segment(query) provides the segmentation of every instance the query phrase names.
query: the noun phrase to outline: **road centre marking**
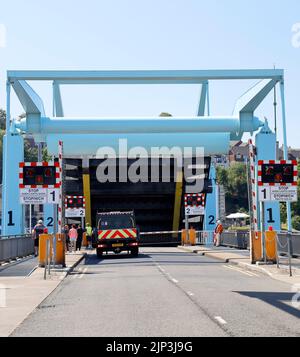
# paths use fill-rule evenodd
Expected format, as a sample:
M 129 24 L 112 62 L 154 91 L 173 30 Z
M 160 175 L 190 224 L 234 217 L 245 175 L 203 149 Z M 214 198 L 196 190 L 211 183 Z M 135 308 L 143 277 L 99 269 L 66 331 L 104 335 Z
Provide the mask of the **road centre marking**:
M 243 270 L 236 267 L 231 266 L 227 265 L 223 265 L 223 267 L 224 267 L 231 270 L 236 271 L 248 276 L 254 277 L 254 276 L 258 277 L 258 275 L 254 273 L 251 272 L 251 273 L 247 271 L 247 272 Z
M 215 319 L 222 325 L 228 324 L 227 323 L 222 317 L 218 316 L 216 316 Z

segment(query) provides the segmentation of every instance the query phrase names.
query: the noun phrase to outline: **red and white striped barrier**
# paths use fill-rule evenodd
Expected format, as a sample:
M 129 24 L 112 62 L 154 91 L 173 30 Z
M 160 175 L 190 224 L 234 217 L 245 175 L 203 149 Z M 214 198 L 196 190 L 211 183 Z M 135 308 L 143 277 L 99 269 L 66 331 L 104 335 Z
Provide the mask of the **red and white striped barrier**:
M 62 178 L 63 152 L 63 142 L 61 141 L 59 141 L 59 148 L 58 152 L 59 158 L 59 164 L 60 174 L 61 180 L 59 188 L 59 195 L 58 214 L 58 233 L 61 234 L 62 232 L 62 211 L 63 207 L 62 196 L 63 195 L 62 188 Z
M 183 232 L 181 231 L 164 231 L 162 232 L 142 232 L 141 231 L 140 236 L 146 236 L 150 235 L 148 236 L 155 235 L 163 235 L 176 234 L 180 234 Z
M 252 203 L 253 221 L 255 234 L 258 239 L 258 217 L 257 196 L 256 184 L 255 171 L 255 157 L 254 146 L 252 141 L 250 138 L 249 143 L 249 153 L 250 159 L 251 185 L 252 199 Z

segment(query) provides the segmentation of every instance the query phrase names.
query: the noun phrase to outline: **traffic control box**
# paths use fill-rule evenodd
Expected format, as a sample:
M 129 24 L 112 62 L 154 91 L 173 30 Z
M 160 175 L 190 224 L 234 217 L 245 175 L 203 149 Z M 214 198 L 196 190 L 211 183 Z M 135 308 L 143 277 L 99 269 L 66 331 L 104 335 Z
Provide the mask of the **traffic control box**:
M 195 246 L 196 244 L 196 230 L 192 229 L 190 229 L 189 232 L 189 237 L 187 237 L 186 230 L 182 230 L 182 245 L 188 245 Z
M 266 232 L 265 233 L 265 240 L 266 254 L 266 258 L 268 262 L 273 262 L 275 265 L 277 262 L 277 233 L 273 231 L 268 231 Z
M 262 241 L 262 233 L 260 232 L 252 232 L 251 241 L 252 239 L 251 254 L 251 263 L 254 264 L 257 262 L 261 262 L 263 260 Z
M 40 234 L 39 237 L 39 266 L 44 268 L 47 262 L 47 247 L 49 240 L 50 242 L 50 248 L 48 254 L 49 254 L 48 258 L 48 262 L 50 262 L 52 260 L 53 256 L 53 236 L 49 234 Z
M 64 267 L 66 266 L 65 260 L 66 252 L 66 243 L 64 234 L 57 234 L 56 237 L 56 252 L 55 261 L 55 265 L 60 265 Z

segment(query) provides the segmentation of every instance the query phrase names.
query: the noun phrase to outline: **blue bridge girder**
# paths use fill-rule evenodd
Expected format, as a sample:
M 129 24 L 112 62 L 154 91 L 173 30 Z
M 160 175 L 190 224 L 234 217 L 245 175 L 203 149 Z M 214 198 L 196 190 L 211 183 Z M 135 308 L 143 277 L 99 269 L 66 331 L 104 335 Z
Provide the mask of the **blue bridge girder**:
M 18 171 L 18 162 L 22 160 L 23 154 L 22 145 L 23 135 L 32 134 L 36 142 L 46 142 L 51 154 L 57 154 L 57 140 L 63 140 L 67 155 L 94 155 L 96 147 L 110 144 L 115 147 L 118 139 L 128 138 L 131 146 L 137 145 L 149 147 L 162 145 L 172 147 L 176 146 L 203 147 L 206 155 L 227 154 L 231 140 L 240 140 L 244 133 L 254 133 L 265 124 L 253 115 L 255 111 L 277 84 L 281 84 L 283 103 L 283 120 L 285 155 L 287 155 L 287 145 L 285 119 L 284 86 L 284 71 L 279 69 L 264 69 L 260 70 L 220 70 L 180 71 L 7 71 L 7 130 L 4 146 L 3 204 L 2 217 L 3 234 L 23 234 L 22 208 L 19 203 L 18 190 L 16 186 Z M 63 102 L 60 90 L 61 85 L 83 85 L 86 84 L 130 84 L 134 85 L 145 84 L 181 84 L 185 85 L 196 84 L 201 86 L 201 93 L 195 117 L 164 118 L 64 118 Z M 259 82 L 238 100 L 232 116 L 215 117 L 209 116 L 209 99 L 208 88 L 210 82 L 222 80 L 258 80 Z M 43 101 L 27 81 L 51 81 L 53 86 L 53 117 L 49 117 L 45 113 Z M 11 88 L 12 86 L 26 114 L 26 118 L 21 120 L 11 120 L 10 107 Z

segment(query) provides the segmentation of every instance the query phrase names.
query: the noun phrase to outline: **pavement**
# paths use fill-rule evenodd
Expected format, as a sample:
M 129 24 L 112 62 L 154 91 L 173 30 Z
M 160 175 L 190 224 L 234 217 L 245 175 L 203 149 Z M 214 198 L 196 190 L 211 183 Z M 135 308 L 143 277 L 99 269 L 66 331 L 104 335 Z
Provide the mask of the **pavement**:
M 51 275 L 47 275 L 47 280 L 44 280 L 44 269 L 38 267 L 38 260 L 32 257 L 23 261 L 2 267 L 0 271 L 0 337 L 4 337 L 8 336 L 44 301 L 59 285 L 63 280 L 85 257 L 85 253 L 77 253 L 75 254 L 66 254 L 66 268 L 51 270 Z
M 181 249 L 180 250 L 216 259 L 228 264 L 237 266 L 245 270 L 257 272 L 268 275 L 272 278 L 288 283 L 293 284 L 300 284 L 300 259 L 292 259 L 292 270 L 293 276 L 290 278 L 289 273 L 288 259 L 285 257 L 280 257 L 279 269 L 276 264 L 262 264 L 264 265 L 252 264 L 250 262 L 250 252 L 247 250 L 241 250 L 224 247 L 215 247 L 193 246 L 182 246 L 178 248 Z
M 109 337 L 197 337 L 210 336 L 214 337 L 243 336 L 291 336 L 300 337 L 300 307 L 295 300 L 296 294 L 292 282 L 278 281 L 261 272 L 249 271 L 226 263 L 220 259 L 190 253 L 177 248 L 165 247 L 141 248 L 140 257 L 131 257 L 125 254 L 120 256 L 110 255 L 98 259 L 94 252 L 88 252 L 87 258 L 74 269 L 63 281 L 10 336 L 17 337 L 34 336 Z

